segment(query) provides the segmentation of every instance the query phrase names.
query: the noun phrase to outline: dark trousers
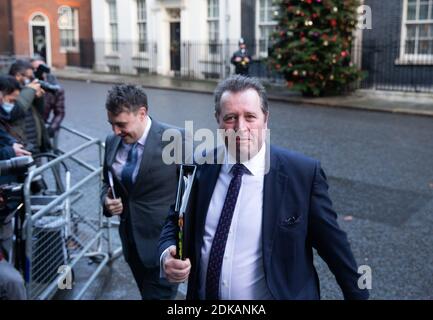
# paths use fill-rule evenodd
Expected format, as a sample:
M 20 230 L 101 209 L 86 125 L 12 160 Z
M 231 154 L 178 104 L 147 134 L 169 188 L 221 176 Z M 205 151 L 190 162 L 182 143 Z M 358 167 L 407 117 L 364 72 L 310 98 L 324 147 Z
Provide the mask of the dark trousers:
M 131 269 L 143 300 L 172 300 L 176 297 L 178 285 L 169 283 L 166 279 L 160 279 L 160 270 L 159 266 L 154 268 L 146 268 L 142 263 L 138 255 L 135 245 L 130 244 L 129 246 L 128 263 Z

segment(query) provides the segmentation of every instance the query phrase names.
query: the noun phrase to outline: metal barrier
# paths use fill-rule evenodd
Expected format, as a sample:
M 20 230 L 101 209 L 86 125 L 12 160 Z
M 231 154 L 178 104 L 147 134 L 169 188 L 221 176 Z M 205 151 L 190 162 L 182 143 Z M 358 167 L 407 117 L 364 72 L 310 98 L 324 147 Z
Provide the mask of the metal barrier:
M 72 129 L 63 126 L 62 130 L 87 141 L 67 153 L 58 149 L 58 156 L 54 159 L 29 172 L 23 187 L 25 214 L 24 222 L 22 227 L 25 244 L 25 261 L 24 276 L 29 299 L 49 299 L 56 293 L 57 289 L 69 288 L 74 277 L 73 268 L 85 258 L 91 259 L 92 263 L 97 263 L 97 268 L 88 276 L 87 280 L 72 299 L 80 299 L 108 262 L 121 254 L 121 246 L 114 250 L 112 240 L 111 229 L 116 226 L 107 218 L 103 216 L 99 198 L 101 187 L 102 162 L 104 145 L 100 140 L 92 138 Z M 32 195 L 31 190 L 31 184 L 34 179 L 41 176 L 50 183 L 60 176 L 63 180 L 64 190 L 41 195 Z M 98 163 L 92 165 L 88 159 L 82 159 L 77 155 L 86 149 L 86 156 L 92 147 L 97 149 L 98 154 L 97 158 Z M 53 178 L 49 178 L 49 171 L 58 172 Z

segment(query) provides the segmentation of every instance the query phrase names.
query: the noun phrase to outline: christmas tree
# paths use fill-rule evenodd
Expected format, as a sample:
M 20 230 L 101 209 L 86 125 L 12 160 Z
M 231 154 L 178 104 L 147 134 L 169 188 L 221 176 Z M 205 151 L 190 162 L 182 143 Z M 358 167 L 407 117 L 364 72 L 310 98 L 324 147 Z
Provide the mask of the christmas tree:
M 274 4 L 278 6 L 278 11 L 275 12 L 278 23 L 276 31 L 272 36 L 273 47 L 271 48 L 269 60 L 271 67 L 283 74 L 289 87 L 300 91 L 306 96 L 317 96 L 325 94 L 340 94 L 347 91 L 352 83 L 360 78 L 363 74 L 351 63 L 351 50 L 353 39 L 353 32 L 357 25 L 357 9 L 359 5 L 359 0 L 274 0 Z

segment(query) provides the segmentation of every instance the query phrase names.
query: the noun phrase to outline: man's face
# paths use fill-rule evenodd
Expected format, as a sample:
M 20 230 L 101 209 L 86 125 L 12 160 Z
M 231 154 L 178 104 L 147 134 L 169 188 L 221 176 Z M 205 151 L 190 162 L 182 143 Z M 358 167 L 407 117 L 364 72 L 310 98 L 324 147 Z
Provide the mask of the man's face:
M 145 107 L 141 107 L 137 112 L 130 112 L 126 110 L 117 115 L 115 115 L 109 111 L 107 112 L 108 116 L 108 120 L 112 127 L 113 132 L 117 135 L 121 137 L 124 143 L 131 144 L 136 142 L 143 135 L 147 122 L 147 111 Z
M 41 60 L 34 60 L 33 62 L 32 60 L 32 64 L 31 62 L 33 70 L 36 71 L 38 69 L 39 65 L 43 64 L 44 62 Z
M 260 98 L 257 92 L 253 89 L 249 89 L 244 91 L 235 93 L 228 91 L 224 92 L 221 98 L 221 110 L 220 114 L 216 114 L 216 118 L 220 129 L 224 129 L 230 138 L 230 132 L 235 132 L 236 160 L 240 155 L 241 159 L 251 159 L 261 149 L 267 127 L 268 114 L 266 114 L 262 111 Z M 232 151 L 227 138 L 226 140 L 226 146 Z
M 15 76 L 16 80 L 23 86 L 27 84 L 29 82 L 33 81 L 34 77 L 33 69 L 29 68 L 30 69 L 27 69 L 23 72 L 17 73 Z
M 16 90 L 11 93 L 3 96 L 3 102 L 12 103 L 10 104 L 15 104 L 16 101 L 19 95 L 19 90 Z
M 25 78 L 31 81 L 34 79 L 34 73 L 32 68 L 28 68 L 30 69 L 26 69 L 24 74 Z

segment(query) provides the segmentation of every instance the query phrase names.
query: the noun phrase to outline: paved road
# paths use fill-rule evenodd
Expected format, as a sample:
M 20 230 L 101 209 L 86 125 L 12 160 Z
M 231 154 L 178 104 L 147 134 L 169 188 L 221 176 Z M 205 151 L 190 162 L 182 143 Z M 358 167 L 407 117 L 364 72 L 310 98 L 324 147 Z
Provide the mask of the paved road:
M 371 267 L 373 274 L 371 297 L 375 299 L 433 299 L 433 240 L 433 122 L 430 118 L 306 106 L 296 106 L 283 103 L 271 103 L 270 129 L 272 143 L 297 151 L 321 160 L 330 182 L 330 191 L 342 228 L 346 230 L 359 265 L 365 264 Z M 65 124 L 90 135 L 103 139 L 111 130 L 107 122 L 104 107 L 106 93 L 110 86 L 83 82 L 63 81 L 66 90 L 67 112 Z M 183 127 L 186 120 L 194 120 L 195 129 L 204 128 L 216 129 L 213 116 L 212 95 L 148 89 L 150 114 L 159 120 Z M 111 271 L 107 269 L 85 297 L 91 299 L 135 299 L 139 297 L 128 269 L 122 259 L 115 262 Z M 319 257 L 316 263 L 321 281 L 322 299 L 340 299 L 341 295 L 332 275 Z

